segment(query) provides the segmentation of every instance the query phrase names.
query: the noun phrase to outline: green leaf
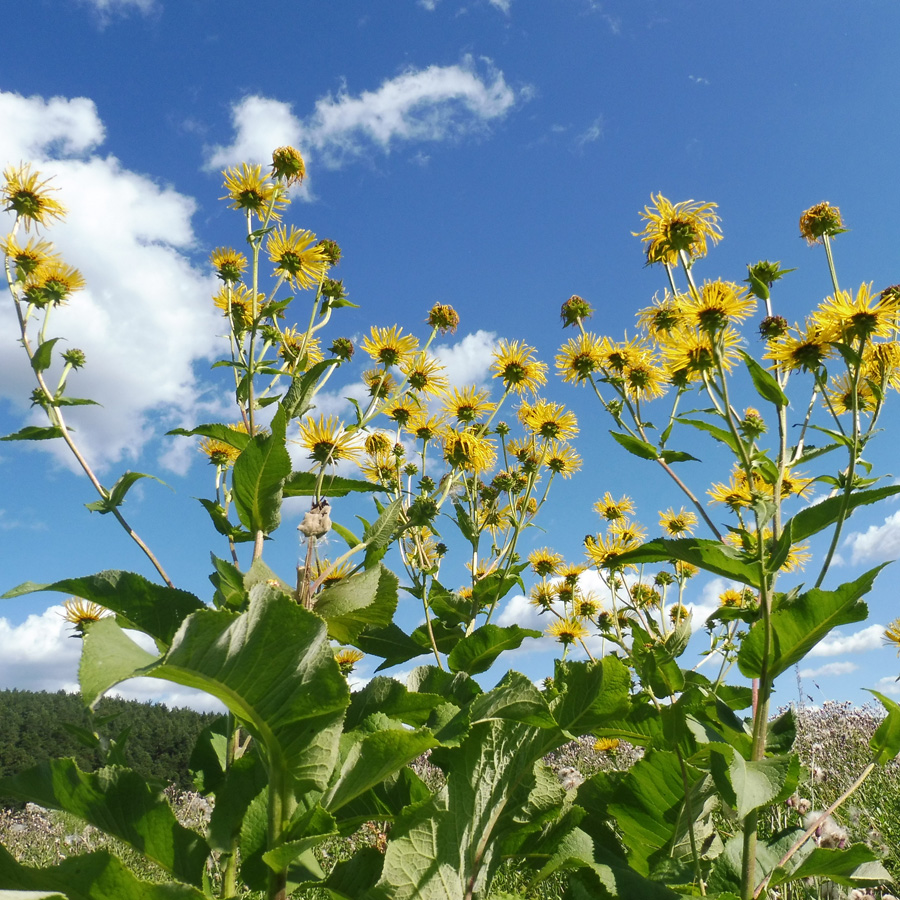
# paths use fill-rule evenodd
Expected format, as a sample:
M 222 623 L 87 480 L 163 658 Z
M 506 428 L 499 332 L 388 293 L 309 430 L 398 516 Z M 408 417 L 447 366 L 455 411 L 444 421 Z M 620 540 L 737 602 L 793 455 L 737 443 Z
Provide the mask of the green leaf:
M 54 398 L 51 405 L 56 407 L 84 406 L 89 405 L 101 405 L 95 401 L 90 399 L 60 396 Z
M 626 564 L 656 563 L 677 560 L 687 562 L 704 570 L 758 588 L 760 579 L 757 567 L 746 562 L 742 551 L 718 541 L 691 538 L 673 539 L 658 538 L 647 542 L 636 548 L 617 555 L 616 562 Z
M 196 498 L 206 510 L 217 532 L 222 535 L 230 538 L 236 543 L 246 542 L 255 540 L 255 535 L 230 522 L 224 509 L 221 505 L 214 501 L 202 498 Z
M 791 795 L 796 787 L 800 772 L 799 760 L 795 755 L 774 757 L 754 762 L 745 761 L 742 755 L 732 747 L 719 744 L 711 747 L 711 771 L 716 785 L 726 802 L 736 810 L 738 817 L 742 820 L 752 811 L 768 804 L 779 802 Z
M 31 426 L 26 427 L 12 434 L 0 438 L 0 441 L 39 440 L 48 440 L 63 437 L 63 430 L 56 426 L 49 427 Z
M 67 900 L 207 900 L 206 895 L 199 890 L 186 884 L 145 882 L 138 879 L 127 867 L 108 851 L 101 851 L 68 857 L 56 865 L 38 869 L 19 864 L 4 847 L 0 844 L 0 883 L 15 892 L 26 892 L 25 897 L 33 898 L 35 894 L 50 898 L 62 895 Z
M 109 497 L 84 505 L 90 510 L 106 514 L 121 506 L 128 491 L 137 480 L 144 478 L 150 478 L 164 485 L 163 481 L 155 476 L 137 472 L 125 472 L 115 483 L 109 492 Z
M 402 509 L 402 502 L 399 498 L 388 504 L 375 522 L 365 528 L 363 538 L 368 550 L 379 550 L 387 547 L 393 538 L 396 531 Z
M 886 564 L 882 564 L 866 573 L 853 582 L 843 584 L 834 591 L 825 591 L 814 588 L 774 607 L 771 618 L 773 637 L 767 676 L 774 678 L 798 662 L 835 627 L 865 620 L 869 611 L 861 598 L 871 590 L 875 577 Z M 738 655 L 738 664 L 741 672 L 748 678 L 759 677 L 763 666 L 765 641 L 765 623 L 761 620 L 753 625 L 741 645 Z
M 880 701 L 887 711 L 887 716 L 882 721 L 868 743 L 873 753 L 873 761 L 877 764 L 882 766 L 895 759 L 900 752 L 900 705 L 884 695 L 871 689 L 867 689 Z
M 673 463 L 691 461 L 700 461 L 698 458 L 689 453 L 683 451 L 669 450 L 663 450 L 660 454 L 660 458 L 667 463 Z
M 553 683 L 561 693 L 551 702 L 551 711 L 560 728 L 572 738 L 576 738 L 623 718 L 627 714 L 630 704 L 631 677 L 627 668 L 617 657 L 607 656 L 593 663 L 557 661 Z
M 353 692 L 344 725 L 345 732 L 360 726 L 368 716 L 379 713 L 413 727 L 425 726 L 433 710 L 447 702 L 447 698 L 437 693 L 411 691 L 396 679 L 384 676 L 375 676 L 361 689 Z
M 220 608 L 224 606 L 239 610 L 244 604 L 247 597 L 243 581 L 243 573 L 234 565 L 227 561 L 217 558 L 214 554 L 210 554 L 215 571 L 208 578 L 216 589 L 214 600 L 215 605 Z
M 182 428 L 177 428 L 169 431 L 165 434 L 172 436 L 202 436 L 221 441 L 239 450 L 243 450 L 249 443 L 251 439 L 247 432 L 238 430 L 222 424 L 211 423 L 201 425 L 189 430 Z
M 468 513 L 463 506 L 458 500 L 454 500 L 453 504 L 456 515 L 455 521 L 463 537 L 471 544 L 474 549 L 477 549 L 479 541 L 479 533 L 477 528 Z
M 846 501 L 843 494 L 827 498 L 798 512 L 790 521 L 794 540 L 798 542 L 803 541 L 838 521 L 842 513 L 844 502 L 848 503 L 848 513 L 860 506 L 872 504 L 900 493 L 900 485 L 893 485 L 870 490 L 854 491 Z
M 106 617 L 86 627 L 79 669 L 79 678 L 83 701 L 92 708 L 106 691 L 115 685 L 132 677 L 142 669 L 156 662 L 158 657 L 148 652 L 135 643 L 112 618 Z
M 524 629 L 517 625 L 502 627 L 492 624 L 487 624 L 481 626 L 457 643 L 449 653 L 447 660 L 450 670 L 454 672 L 465 672 L 470 675 L 480 674 L 488 670 L 500 654 L 506 650 L 518 648 L 526 638 L 541 638 L 542 632 L 531 629 Z
M 355 534 L 345 527 L 332 520 L 332 530 L 342 538 L 351 550 L 363 542 Z
M 334 476 L 329 476 L 324 479 L 318 491 L 318 496 L 327 497 L 343 497 L 352 492 L 370 493 L 382 490 L 380 486 L 368 481 Z M 283 493 L 284 497 L 303 496 L 317 496 L 316 486 L 318 481 L 318 474 L 311 472 L 295 472 L 290 473 L 283 484 Z
M 132 770 L 116 766 L 103 768 L 93 773 L 83 773 L 72 758 L 46 761 L 18 775 L 0 779 L 0 790 L 3 794 L 35 802 L 42 806 L 67 812 L 124 841 L 181 881 L 200 887 L 210 849 L 200 835 L 180 825 L 161 791 L 150 786 L 142 777 Z
M 52 362 L 52 352 L 53 348 L 60 338 L 52 338 L 41 342 L 37 348 L 31 360 L 31 365 L 35 373 L 39 374 L 49 368 Z
M 315 598 L 314 611 L 326 621 L 330 638 L 344 644 L 353 644 L 366 626 L 383 627 L 391 623 L 398 600 L 398 577 L 381 565 L 343 579 L 322 591 Z
M 770 883 L 772 887 L 790 881 L 794 881 L 809 877 L 824 877 L 839 884 L 851 887 L 872 886 L 891 881 L 891 877 L 873 850 L 864 844 L 854 844 L 845 849 L 815 848 L 798 867 L 789 873 L 777 869 Z
M 721 428 L 705 421 L 678 417 L 677 421 L 708 433 L 716 439 L 730 448 L 734 452 L 739 452 L 739 445 L 737 441 L 730 431 Z
M 232 761 L 231 765 L 223 770 L 221 779 L 215 787 L 215 801 L 209 822 L 208 837 L 211 846 L 222 852 L 231 852 L 235 840 L 239 838 L 245 816 L 252 803 L 267 787 L 267 775 L 265 767 L 257 754 L 251 751 Z
M 472 724 L 495 719 L 505 719 L 541 728 L 556 728 L 557 724 L 543 695 L 533 683 L 523 675 L 510 670 L 493 690 L 476 698 L 472 703 L 469 712 Z
M 615 900 L 622 897 L 628 900 L 680 900 L 684 897 L 665 885 L 645 878 L 626 865 L 614 866 L 593 862 L 589 867 L 584 867 L 570 874 L 563 900 Z M 717 895 L 717 900 L 725 900 L 724 895 Z
M 135 573 L 111 570 L 85 577 L 66 579 L 48 584 L 24 583 L 2 595 L 5 600 L 40 591 L 55 591 L 92 601 L 116 613 L 122 625 L 142 631 L 167 646 L 188 614 L 207 607 L 198 598 L 189 592 L 156 584 Z
M 308 371 L 301 375 L 294 376 L 292 382 L 281 403 L 287 421 L 303 416 L 311 407 L 310 401 L 320 378 L 328 369 L 340 362 L 336 358 L 321 361 L 310 367 Z
M 762 398 L 779 407 L 789 407 L 789 401 L 774 376 L 760 365 L 754 358 L 744 351 L 739 351 L 746 365 L 757 392 Z
M 234 464 L 232 476 L 232 492 L 235 509 L 242 524 L 252 535 L 261 532 L 269 534 L 276 530 L 280 522 L 280 509 L 282 497 L 283 483 L 291 471 L 291 461 L 285 445 L 284 423 L 277 415 L 272 424 L 272 433 L 267 435 L 256 435 L 241 452 Z
M 659 458 L 659 454 L 657 450 L 654 446 L 647 442 L 625 433 L 616 432 L 611 430 L 610 434 L 620 445 L 633 455 L 646 460 L 655 460 Z
M 518 587 L 525 594 L 525 589 L 520 573 L 527 567 L 527 563 L 510 566 L 507 572 L 497 571 L 477 580 L 473 585 L 472 600 L 473 605 L 482 608 L 494 605 L 514 588 Z
M 353 644 L 367 654 L 383 657 L 384 661 L 376 670 L 377 671 L 397 665 L 424 654 L 430 652 L 430 648 L 415 641 L 394 623 L 392 623 L 382 628 L 375 628 L 369 627 L 363 630 Z

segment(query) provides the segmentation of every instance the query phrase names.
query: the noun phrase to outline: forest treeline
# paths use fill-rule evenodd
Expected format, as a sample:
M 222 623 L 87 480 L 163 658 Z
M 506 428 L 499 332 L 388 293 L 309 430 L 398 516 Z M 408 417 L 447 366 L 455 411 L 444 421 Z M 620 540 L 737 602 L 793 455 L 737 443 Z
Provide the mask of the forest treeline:
M 193 786 L 188 764 L 197 736 L 218 715 L 183 708 L 169 709 L 165 705 L 111 698 L 102 698 L 91 723 L 79 695 L 61 691 L 53 693 L 3 689 L 0 693 L 0 776 L 14 775 L 48 758 L 74 757 L 83 770 L 92 770 L 104 763 L 100 747 L 89 747 L 76 733 L 94 731 L 106 738 L 116 739 L 125 733 L 124 754 L 126 763 L 143 775 L 167 781 L 182 789 L 189 789 Z M 16 805 L 0 795 L 0 805 Z

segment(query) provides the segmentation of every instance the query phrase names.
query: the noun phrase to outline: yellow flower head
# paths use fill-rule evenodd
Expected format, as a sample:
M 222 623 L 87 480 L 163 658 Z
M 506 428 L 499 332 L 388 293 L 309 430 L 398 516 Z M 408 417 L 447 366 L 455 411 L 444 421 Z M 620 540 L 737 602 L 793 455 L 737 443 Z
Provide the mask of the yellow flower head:
M 534 358 L 535 349 L 518 341 L 512 342 L 501 340 L 494 354 L 493 376 L 502 380 L 507 391 L 513 391 L 519 394 L 529 391 L 534 392 L 546 382 L 547 365 Z
M 24 279 L 41 267 L 51 263 L 61 261 L 55 253 L 52 245 L 48 242 L 29 238 L 26 245 L 22 246 L 13 234 L 9 234 L 4 240 L 0 241 L 0 248 L 4 254 L 16 267 L 16 275 L 19 280 Z
M 661 299 L 654 295 L 653 305 L 642 309 L 638 314 L 638 324 L 650 335 L 654 340 L 685 323 L 685 315 L 683 307 L 684 302 L 689 299 L 687 295 L 681 294 L 674 296 L 667 291 Z
M 485 415 L 493 412 L 495 405 L 488 400 L 488 391 L 477 389 L 473 386 L 468 386 L 460 390 L 454 387 L 451 394 L 447 395 L 444 401 L 443 407 L 446 412 L 460 422 L 467 424 L 475 422 Z
M 714 502 L 722 503 L 734 511 L 750 507 L 754 500 L 754 491 L 748 481 L 745 473 L 742 469 L 735 467 L 728 483 L 716 483 L 707 492 Z
M 283 181 L 288 185 L 299 185 L 304 180 L 306 173 L 305 163 L 299 151 L 290 146 L 283 146 L 272 152 L 272 178 Z
M 588 631 L 579 619 L 569 617 L 559 619 L 548 627 L 547 632 L 550 636 L 555 638 L 565 646 L 567 646 L 577 641 L 582 641 L 590 635 Z
M 74 630 L 83 637 L 86 626 L 98 621 L 110 614 L 109 610 L 93 602 L 76 597 L 72 597 L 64 602 L 62 615 L 65 620 L 74 626 Z
M 239 449 L 226 442 L 213 438 L 205 438 L 199 442 L 198 450 L 205 455 L 211 464 L 219 468 L 226 468 L 233 465 L 240 453 Z
M 717 280 L 704 282 L 697 297 L 684 297 L 681 306 L 685 320 L 698 327 L 705 332 L 716 333 L 736 321 L 742 321 L 755 311 L 757 304 L 756 298 L 747 293 L 747 289 L 732 282 Z
M 321 281 L 328 269 L 328 261 L 322 247 L 316 243 L 316 236 L 311 231 L 298 229 L 291 225 L 288 229 L 281 225 L 273 231 L 269 237 L 267 247 L 269 258 L 275 265 L 275 273 L 287 277 L 294 286 L 300 289 L 315 287 Z
M 317 421 L 311 418 L 299 422 L 300 443 L 310 451 L 309 458 L 321 464 L 335 463 L 341 460 L 353 460 L 361 455 L 363 448 L 363 437 L 357 432 L 347 432 L 338 417 L 320 415 Z
M 48 187 L 49 180 L 40 181 L 38 172 L 32 172 L 30 164 L 24 163 L 17 167 L 9 166 L 2 172 L 5 183 L 0 191 L 0 199 L 5 205 L 4 210 L 14 212 L 18 220 L 24 221 L 26 233 L 32 224 L 45 225 L 52 219 L 63 219 L 66 212 L 65 207 L 49 195 L 50 191 L 58 189 Z
M 693 512 L 687 511 L 682 507 L 677 513 L 671 507 L 667 510 L 660 513 L 660 525 L 666 533 L 673 537 L 679 537 L 691 535 L 697 523 L 697 517 Z
M 713 203 L 698 203 L 692 200 L 673 204 L 659 193 L 655 197 L 651 194 L 652 206 L 647 206 L 641 216 L 647 223 L 641 232 L 634 233 L 647 245 L 645 249 L 648 263 L 678 264 L 681 252 L 691 261 L 706 255 L 708 240 L 715 244 L 722 238 L 718 217 L 714 211 L 717 205 Z
M 535 574 L 542 578 L 557 574 L 564 560 L 562 555 L 551 551 L 547 548 L 541 548 L 531 552 L 528 557 L 529 562 Z
M 550 610 L 553 606 L 555 598 L 555 593 L 552 585 L 542 582 L 532 586 L 529 595 L 529 602 L 535 606 L 542 610 Z
M 809 321 L 803 332 L 796 327 L 769 342 L 764 358 L 771 360 L 786 371 L 795 370 L 814 371 L 823 365 L 825 361 L 835 354 L 830 342 L 838 338 L 834 332 L 825 332 L 816 322 Z
M 556 442 L 552 442 L 545 450 L 541 460 L 542 464 L 552 472 L 566 479 L 570 478 L 573 474 L 581 469 L 582 461 L 577 452 L 569 445 Z
M 343 648 L 334 652 L 334 656 L 342 675 L 347 676 L 353 672 L 356 664 L 364 658 L 364 654 L 360 651 L 354 648 Z
M 532 405 L 524 404 L 520 410 L 520 420 L 535 436 L 548 440 L 569 440 L 578 434 L 577 418 L 573 412 L 567 409 L 561 404 L 543 400 L 538 400 Z
M 418 348 L 418 340 L 412 335 L 402 335 L 402 328 L 394 326 L 389 329 L 372 327 L 370 335 L 362 340 L 362 348 L 376 363 L 380 363 L 387 368 L 401 364 L 405 359 Z
M 603 498 L 594 504 L 594 509 L 604 518 L 610 521 L 614 521 L 622 518 L 634 512 L 634 505 L 632 500 L 626 496 L 622 496 L 619 500 L 615 500 L 609 492 L 606 492 Z
M 229 168 L 222 173 L 225 177 L 224 186 L 228 194 L 221 199 L 231 200 L 231 208 L 247 210 L 256 214 L 258 218 L 265 219 L 268 214 L 274 220 L 280 220 L 280 210 L 289 202 L 281 187 L 272 182 L 262 171 L 262 166 L 258 164 L 251 166 L 243 162 L 239 168 Z
M 605 358 L 604 353 L 605 345 L 603 340 L 590 333 L 581 333 L 575 338 L 570 339 L 560 350 L 556 357 L 555 363 L 564 381 L 582 385 L 592 374 L 603 366 Z
M 699 380 L 706 374 L 715 370 L 717 355 L 721 357 L 722 367 L 729 372 L 739 359 L 738 352 L 741 342 L 740 334 L 732 326 L 728 326 L 715 337 L 692 329 L 680 328 L 667 334 L 660 347 L 667 371 L 672 382 L 680 385 Z
M 265 295 L 257 293 L 254 311 L 253 292 L 249 289 L 242 285 L 231 286 L 228 282 L 212 297 L 214 306 L 222 310 L 224 315 L 229 317 L 234 331 L 238 336 L 251 328 L 254 318 L 254 312 L 258 313 L 260 307 L 265 299 Z
M 385 399 L 389 397 L 394 391 L 396 387 L 396 383 L 390 373 L 383 369 L 371 369 L 365 371 L 362 375 L 362 380 L 368 389 L 370 396 Z
M 669 609 L 669 618 L 673 625 L 677 625 L 689 618 L 690 612 L 683 604 L 677 603 Z
M 894 340 L 875 343 L 870 342 L 865 345 L 863 357 L 864 361 L 863 374 L 864 379 L 870 379 L 883 388 L 891 387 L 896 390 L 900 389 L 900 342 Z
M 449 388 L 449 382 L 440 363 L 425 352 L 421 351 L 408 356 L 401 361 L 400 367 L 411 389 L 415 391 L 436 396 L 442 395 Z
M 885 643 L 894 645 L 900 648 L 900 617 L 891 622 L 884 632 L 884 639 Z M 900 649 L 898 649 L 898 655 L 900 655 Z
M 232 283 L 239 281 L 247 265 L 247 259 L 245 255 L 229 247 L 218 247 L 210 254 L 210 262 L 216 270 L 218 276 L 222 281 Z
M 444 304 L 435 304 L 430 311 L 426 321 L 428 325 L 444 334 L 448 332 L 455 333 L 460 321 L 459 315 L 452 306 Z
M 590 536 L 585 539 L 585 549 L 587 557 L 594 566 L 601 569 L 619 567 L 617 561 L 618 556 L 630 548 L 620 536 L 611 533 L 607 536 L 600 535 Z
M 873 295 L 871 291 L 872 283 L 863 284 L 859 288 L 854 298 L 849 291 L 839 291 L 826 299 L 812 316 L 812 322 L 825 334 L 835 334 L 834 339 L 848 341 L 867 340 L 873 337 L 888 337 L 897 331 L 900 312 L 900 303 L 896 294 L 885 292 Z
M 427 411 L 420 408 L 418 412 L 406 426 L 406 430 L 418 440 L 429 441 L 438 437 L 445 424 L 445 418 L 441 415 L 428 415 Z
M 648 350 L 639 339 L 627 339 L 623 342 L 614 342 L 604 338 L 601 350 L 604 368 L 618 374 L 622 373 L 630 366 L 636 365 L 647 360 Z
M 32 272 L 25 281 L 24 295 L 27 302 L 38 307 L 43 307 L 49 304 L 60 305 L 64 303 L 70 294 L 85 287 L 85 280 L 79 271 L 59 259 L 53 259 Z
M 615 738 L 600 737 L 595 741 L 594 750 L 598 752 L 609 752 L 618 748 L 620 743 L 619 739 Z
M 471 432 L 454 429 L 449 429 L 443 436 L 445 461 L 453 467 L 475 472 L 482 472 L 492 468 L 496 458 L 496 450 L 492 441 L 488 438 Z
M 831 205 L 825 201 L 808 209 L 802 214 L 799 225 L 801 236 L 805 238 L 810 245 L 823 242 L 823 237 L 830 237 L 847 231 L 843 224 L 839 208 Z
M 415 417 L 421 413 L 421 408 L 416 398 L 409 394 L 405 394 L 389 402 L 383 409 L 384 414 L 402 427 L 406 427 Z
M 315 337 L 310 338 L 305 332 L 299 333 L 295 326 L 281 332 L 281 341 L 278 353 L 290 367 L 295 367 L 306 355 L 306 369 L 324 360 L 321 348 L 320 340 Z
M 719 594 L 719 601 L 722 606 L 738 608 L 744 606 L 744 594 L 742 590 L 730 588 Z
M 651 400 L 656 399 L 664 395 L 667 389 L 666 379 L 667 375 L 665 369 L 660 366 L 649 355 L 644 358 L 626 366 L 622 375 L 622 383 L 626 393 L 631 398 L 641 400 Z

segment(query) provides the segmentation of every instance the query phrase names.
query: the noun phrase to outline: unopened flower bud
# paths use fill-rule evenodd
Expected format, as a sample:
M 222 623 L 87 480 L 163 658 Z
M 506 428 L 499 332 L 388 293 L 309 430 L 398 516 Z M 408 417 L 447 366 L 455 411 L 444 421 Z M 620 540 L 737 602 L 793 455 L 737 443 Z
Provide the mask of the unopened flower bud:
M 580 320 L 590 318 L 593 314 L 593 310 L 590 304 L 578 295 L 573 295 L 563 303 L 561 309 L 561 316 L 563 323 L 563 327 L 568 327 L 577 324 Z
M 350 360 L 354 353 L 354 346 L 352 341 L 348 338 L 339 337 L 335 339 L 332 344 L 329 352 L 340 359 L 346 361 Z

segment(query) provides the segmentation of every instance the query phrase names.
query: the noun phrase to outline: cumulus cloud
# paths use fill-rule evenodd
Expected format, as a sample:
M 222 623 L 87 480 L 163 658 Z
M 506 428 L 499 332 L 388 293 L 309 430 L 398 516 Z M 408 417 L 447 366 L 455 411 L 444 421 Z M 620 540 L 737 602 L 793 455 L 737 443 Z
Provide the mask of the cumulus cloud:
M 64 619 L 62 605 L 53 605 L 40 614 L 29 615 L 24 622 L 14 625 L 4 618 L 0 618 L 0 689 L 12 689 L 54 692 L 60 690 L 75 692 L 79 690 L 78 667 L 81 650 L 81 641 L 72 637 L 72 629 Z M 169 707 L 188 707 L 205 711 L 214 711 L 224 709 L 219 701 L 207 694 L 151 678 L 141 678 L 124 683 L 109 693 L 115 696 L 147 702 L 165 703 Z M 144 635 L 131 634 L 144 648 L 153 651 L 153 642 Z
M 847 537 L 844 545 L 850 548 L 852 562 L 856 563 L 871 560 L 883 561 L 897 558 L 900 554 L 900 510 L 887 517 L 881 526 L 870 526 L 865 532 L 854 532 Z
M 800 678 L 816 678 L 828 676 L 845 675 L 858 670 L 859 666 L 851 662 L 837 662 L 826 664 L 817 668 L 805 668 L 799 671 Z
M 209 147 L 207 165 L 211 170 L 242 162 L 267 162 L 274 148 L 288 142 L 309 155 L 316 155 L 326 166 L 337 167 L 374 149 L 387 153 L 399 142 L 441 141 L 483 131 L 492 120 L 502 118 L 516 102 L 516 94 L 499 71 L 487 60 L 478 65 L 469 55 L 460 64 L 408 70 L 384 82 L 375 90 L 352 95 L 345 89 L 318 99 L 312 113 L 302 120 L 296 116 L 288 103 L 260 96 L 247 96 L 233 105 L 232 117 L 235 134 L 232 144 Z
M 900 696 L 900 684 L 895 677 L 890 676 L 879 679 L 874 688 L 881 693 L 891 695 Z
M 440 344 L 433 347 L 434 354 L 445 368 L 445 373 L 453 386 L 478 385 L 484 384 L 488 380 L 492 357 L 497 341 L 496 333 L 481 330 L 469 334 L 454 344 Z
M 68 208 L 66 220 L 45 231 L 67 261 L 82 271 L 88 286 L 53 314 L 52 333 L 65 337 L 58 347 L 80 347 L 86 354 L 87 366 L 70 378 L 70 394 L 96 400 L 102 407 L 73 407 L 66 418 L 78 431 L 80 445 L 96 467 L 136 458 L 155 433 L 194 418 L 201 402 L 193 366 L 213 357 L 221 325 L 209 302 L 215 279 L 193 267 L 187 255 L 195 243 L 191 220 L 195 207 L 193 199 L 123 166 L 116 157 L 98 153 L 105 131 L 93 101 L 85 98 L 40 98 L 0 92 L 0 121 L 16 123 L 0 132 L 0 164 L 7 166 L 27 160 L 60 191 L 54 196 Z M 0 359 L 0 397 L 19 409 L 28 424 L 46 424 L 26 405 L 33 386 L 30 369 L 15 339 L 17 328 L 11 305 L 0 308 L 0 333 L 4 334 Z M 39 445 L 72 464 L 57 441 Z M 11 214 L 2 213 L 0 225 L 5 232 L 12 223 Z
M 877 649 L 883 645 L 884 625 L 874 624 L 851 634 L 832 633 L 813 648 L 810 652 L 809 656 L 820 657 L 835 656 L 847 653 L 861 653 Z

